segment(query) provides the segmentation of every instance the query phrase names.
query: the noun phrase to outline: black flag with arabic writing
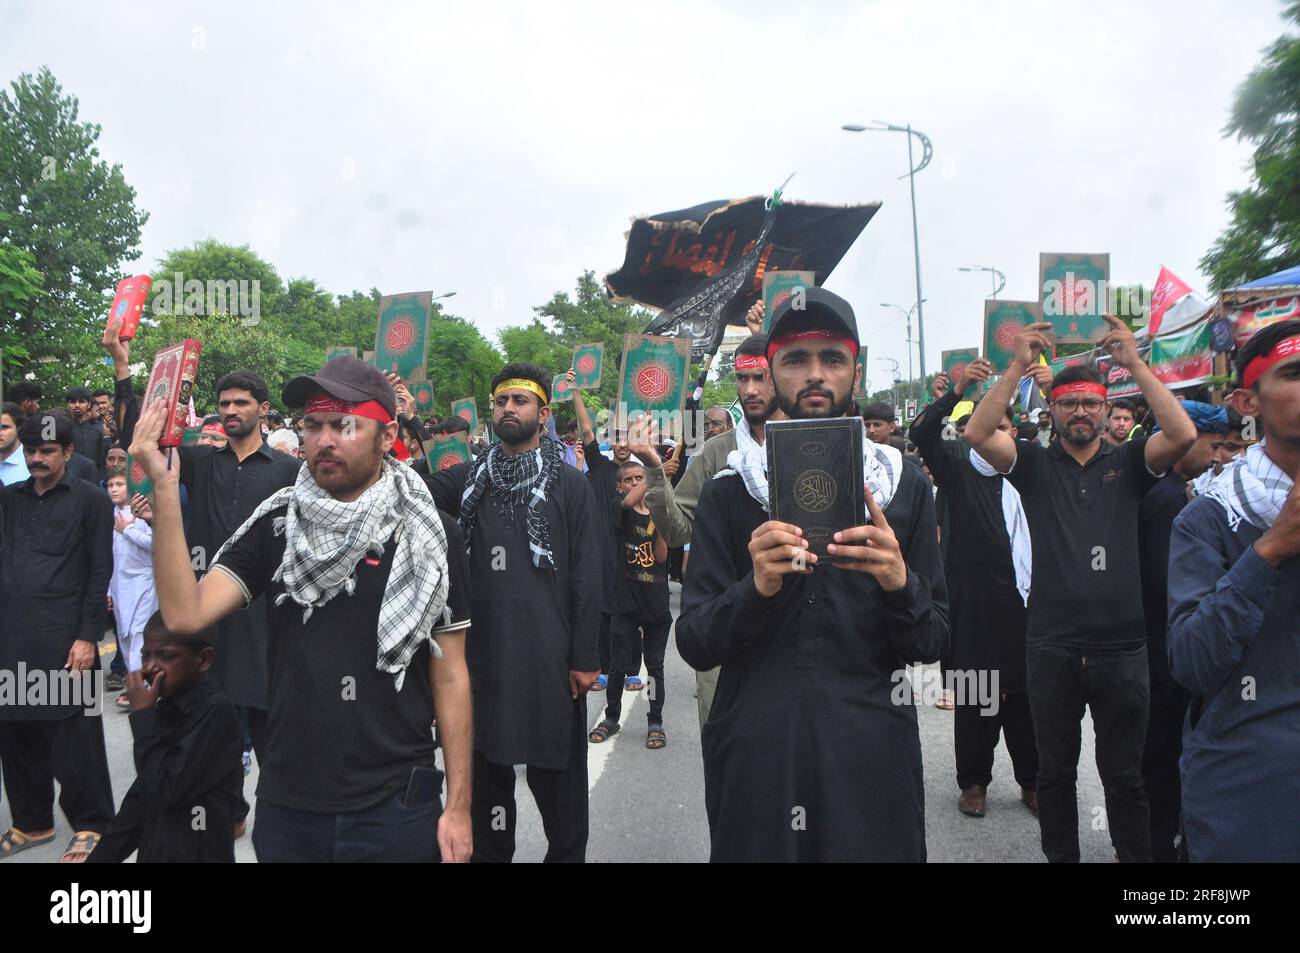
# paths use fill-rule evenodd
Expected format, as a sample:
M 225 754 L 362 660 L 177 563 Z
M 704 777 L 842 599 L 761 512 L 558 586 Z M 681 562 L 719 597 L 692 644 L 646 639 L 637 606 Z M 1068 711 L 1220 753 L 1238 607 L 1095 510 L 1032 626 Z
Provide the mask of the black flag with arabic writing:
M 645 333 L 691 337 L 694 361 L 715 350 L 727 323 L 743 324 L 743 314 L 760 297 L 763 274 L 769 270 L 802 270 L 815 272 L 817 284 L 821 286 L 875 213 L 880 203 L 852 206 L 835 206 L 779 201 L 769 211 L 766 197 L 756 196 L 743 199 L 709 202 L 691 208 L 635 219 L 629 234 L 624 266 L 604 279 L 611 298 L 663 309 Z

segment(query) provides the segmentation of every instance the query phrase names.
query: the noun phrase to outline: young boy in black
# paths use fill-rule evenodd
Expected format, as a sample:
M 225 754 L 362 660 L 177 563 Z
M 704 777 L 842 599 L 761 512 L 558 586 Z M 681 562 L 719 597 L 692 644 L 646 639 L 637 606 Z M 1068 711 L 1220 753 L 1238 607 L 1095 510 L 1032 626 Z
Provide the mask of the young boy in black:
M 649 679 L 649 702 L 647 748 L 660 749 L 667 744 L 661 718 L 665 693 L 664 658 L 672 622 L 667 575 L 668 546 L 656 529 L 644 500 L 646 488 L 643 465 L 629 460 L 618 468 L 618 488 L 621 499 L 614 502 L 612 518 L 617 529 L 617 557 L 619 578 L 612 610 L 611 633 L 612 652 L 605 717 L 589 734 L 590 742 L 601 743 L 618 731 L 625 679 L 638 673 L 643 652 Z
M 241 729 L 235 706 L 213 688 L 206 676 L 214 661 L 212 628 L 187 636 L 176 636 L 167 629 L 157 610 L 145 624 L 140 671 L 127 674 L 126 691 L 130 701 L 136 778 L 89 862 L 121 862 L 138 849 L 137 862 L 234 862 L 235 811 L 240 804 L 243 779 Z

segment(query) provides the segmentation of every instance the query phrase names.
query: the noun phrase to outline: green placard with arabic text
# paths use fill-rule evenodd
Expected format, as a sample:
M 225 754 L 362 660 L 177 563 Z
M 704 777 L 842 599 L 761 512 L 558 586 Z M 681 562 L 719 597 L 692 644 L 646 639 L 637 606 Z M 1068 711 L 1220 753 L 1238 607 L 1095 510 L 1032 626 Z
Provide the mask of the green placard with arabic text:
M 673 429 L 672 437 L 680 434 L 680 420 L 685 401 L 691 348 L 690 338 L 629 334 L 625 338 L 617 404 L 627 422 L 647 411 L 661 418 L 661 434 Z M 676 424 L 666 416 L 676 411 Z
M 599 390 L 603 368 L 604 342 L 595 342 L 578 345 L 574 348 L 572 366 L 575 373 L 574 388 L 581 390 Z
M 379 303 L 374 365 L 379 369 L 396 374 L 404 380 L 426 380 L 426 363 L 432 296 L 432 291 L 410 294 L 383 296 Z
M 1109 254 L 1077 254 L 1041 253 L 1040 258 L 1039 281 L 1042 319 L 1052 323 L 1052 337 L 1057 345 L 1068 343 L 1094 343 L 1100 341 L 1108 331 L 1103 316 L 1107 308 L 1109 269 Z
M 1001 374 L 1014 356 L 1016 338 L 1023 326 L 1040 321 L 1040 305 L 1036 302 L 996 300 L 985 300 L 984 355 L 994 366 L 994 374 Z
M 477 406 L 475 398 L 469 397 L 452 401 L 450 414 L 464 418 L 469 424 L 469 433 L 477 432 L 479 421 Z

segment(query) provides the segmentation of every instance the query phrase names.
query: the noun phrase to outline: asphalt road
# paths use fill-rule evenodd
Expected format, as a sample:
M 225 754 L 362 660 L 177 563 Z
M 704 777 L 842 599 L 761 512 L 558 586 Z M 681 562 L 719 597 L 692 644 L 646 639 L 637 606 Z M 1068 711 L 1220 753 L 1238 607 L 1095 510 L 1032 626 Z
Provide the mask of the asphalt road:
M 590 835 L 587 857 L 589 862 L 704 862 L 709 854 L 693 671 L 678 656 L 671 637 L 666 661 L 664 723 L 669 745 L 658 751 L 644 747 L 647 705 L 645 693 L 625 693 L 623 730 L 602 745 L 589 745 Z M 927 843 L 929 862 L 1043 862 L 1036 820 L 1022 805 L 1005 748 L 999 744 L 985 818 L 971 818 L 958 813 L 952 742 L 952 713 L 924 706 L 919 711 L 926 792 Z M 1107 832 L 1092 828 L 1104 800 L 1093 757 L 1094 738 L 1090 719 L 1085 718 L 1078 780 L 1081 856 L 1085 862 L 1109 862 L 1114 857 Z M 111 708 L 103 717 L 114 791 L 119 802 L 134 777 L 128 717 Z M 539 862 L 547 850 L 544 833 L 521 768 L 517 768 L 518 834 L 516 861 Z M 56 807 L 57 836 L 53 842 L 12 857 L 7 863 L 56 861 L 72 832 Z M 604 693 L 588 695 L 589 723 L 594 725 L 603 715 Z M 256 861 L 249 837 L 236 843 L 239 862 Z M 0 831 L 12 823 L 7 798 L 0 805 Z M 258 776 L 256 766 L 245 784 L 251 800 Z M 672 584 L 674 614 L 678 607 L 678 585 Z

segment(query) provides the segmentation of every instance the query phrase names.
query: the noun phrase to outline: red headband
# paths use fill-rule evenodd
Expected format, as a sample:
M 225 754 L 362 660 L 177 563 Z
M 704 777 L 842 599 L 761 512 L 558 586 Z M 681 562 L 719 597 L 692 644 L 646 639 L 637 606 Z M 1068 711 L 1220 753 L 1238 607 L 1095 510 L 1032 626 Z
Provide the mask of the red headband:
M 814 329 L 797 332 L 791 332 L 770 340 L 767 349 L 767 357 L 769 361 L 781 348 L 797 341 L 807 339 L 821 339 L 833 341 L 844 344 L 853 354 L 856 358 L 859 352 L 859 346 L 857 342 L 848 337 L 839 335 L 831 331 L 822 329 Z
M 218 433 L 224 436 L 226 435 L 223 425 L 218 422 L 211 422 L 213 423 L 204 424 L 201 428 L 201 433 Z
M 1278 363 L 1286 359 L 1300 354 L 1300 335 L 1282 339 L 1266 354 L 1258 356 L 1250 361 L 1244 371 L 1242 379 L 1242 387 L 1251 388 L 1263 374 Z
M 315 413 L 339 413 L 365 417 L 384 423 L 392 422 L 393 417 L 379 401 L 373 400 L 357 403 L 351 403 L 321 394 L 309 400 L 304 410 L 304 414 Z
M 768 360 L 765 356 L 760 355 L 737 355 L 735 359 L 735 371 L 766 369 L 770 366 Z
M 1055 387 L 1052 392 L 1052 400 L 1055 401 L 1066 395 L 1075 394 L 1092 394 L 1103 398 L 1107 398 L 1107 388 L 1102 384 L 1089 381 L 1079 381 L 1068 383 Z

